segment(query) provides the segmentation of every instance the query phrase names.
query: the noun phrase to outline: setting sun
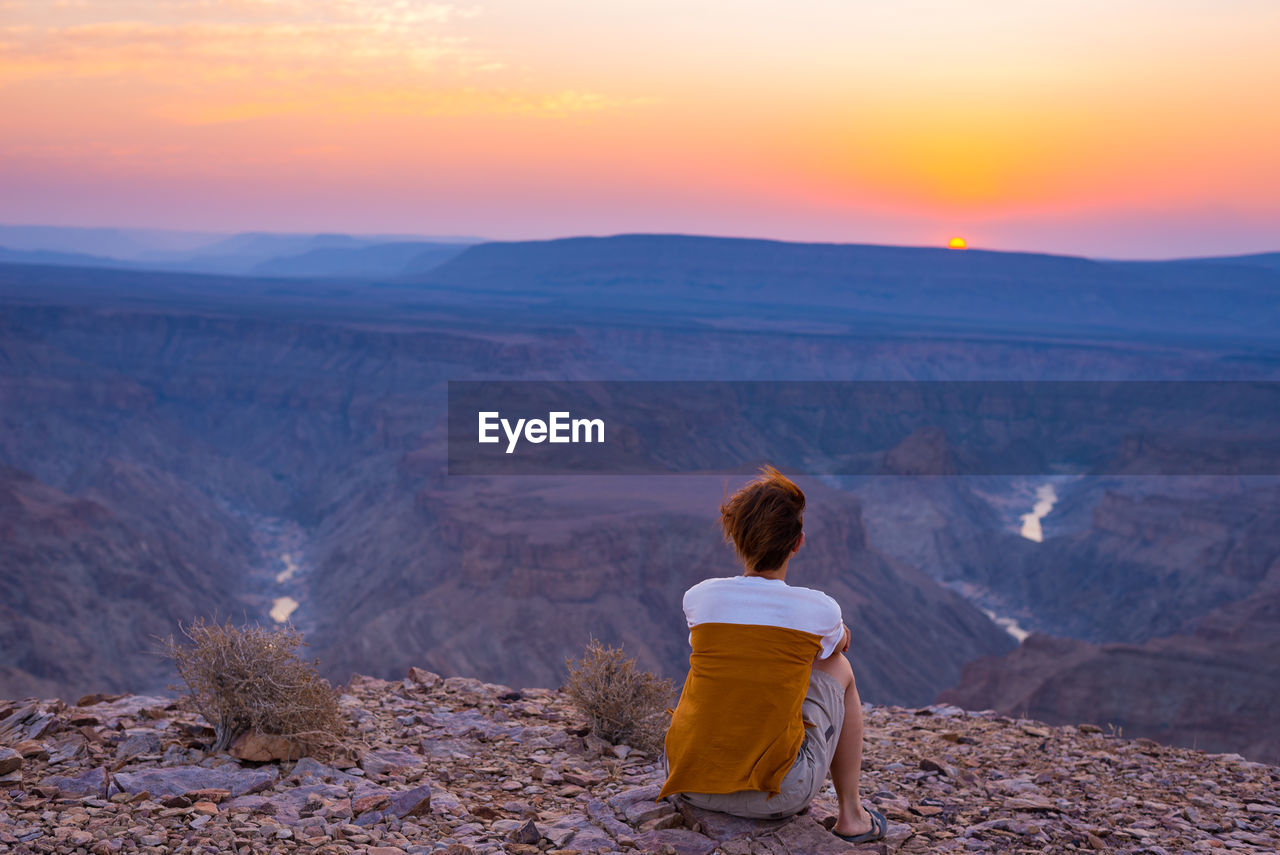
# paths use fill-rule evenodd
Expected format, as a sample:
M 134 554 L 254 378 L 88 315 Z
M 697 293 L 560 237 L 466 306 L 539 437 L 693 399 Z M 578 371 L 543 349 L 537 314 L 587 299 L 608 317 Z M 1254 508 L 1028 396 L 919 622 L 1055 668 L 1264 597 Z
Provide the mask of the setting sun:
M 948 244 L 948 248 L 953 249 L 967 249 L 967 242 L 961 237 L 952 237 Z

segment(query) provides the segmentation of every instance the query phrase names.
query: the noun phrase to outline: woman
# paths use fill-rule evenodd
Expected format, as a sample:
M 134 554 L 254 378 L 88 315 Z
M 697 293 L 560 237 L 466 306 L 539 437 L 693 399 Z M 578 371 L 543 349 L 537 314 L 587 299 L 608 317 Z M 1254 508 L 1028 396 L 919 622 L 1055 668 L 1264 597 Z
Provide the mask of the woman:
M 837 793 L 839 809 L 833 833 L 855 844 L 884 838 L 886 818 L 860 804 L 859 786 L 863 730 L 861 704 L 851 667 L 845 655 L 851 637 L 838 604 L 823 592 L 786 584 L 789 561 L 804 543 L 802 524 L 805 496 L 796 485 L 771 466 L 760 475 L 721 505 L 722 528 L 745 566 L 742 576 L 706 580 L 688 589 L 683 602 L 692 648 L 689 673 L 666 737 L 667 780 L 660 797 L 676 793 L 695 806 L 744 817 L 779 818 L 801 812 L 820 791 L 829 769 Z

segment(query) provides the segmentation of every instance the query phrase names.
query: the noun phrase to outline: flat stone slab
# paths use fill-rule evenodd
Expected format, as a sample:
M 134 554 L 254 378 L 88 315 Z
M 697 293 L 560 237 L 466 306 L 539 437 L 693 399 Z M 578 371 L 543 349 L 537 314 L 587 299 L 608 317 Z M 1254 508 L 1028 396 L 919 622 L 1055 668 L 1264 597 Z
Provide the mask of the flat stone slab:
M 725 841 L 743 837 L 756 837 L 772 832 L 795 821 L 795 816 L 776 820 L 766 820 L 742 818 L 719 812 L 702 809 L 689 804 L 680 798 L 674 799 L 677 808 L 684 817 L 687 825 L 693 829 L 701 829 L 701 833 L 717 841 Z
M 769 838 L 781 845 L 782 851 L 788 855 L 839 855 L 856 852 L 879 853 L 888 852 L 884 842 L 856 845 L 843 841 L 813 819 L 808 817 L 803 817 L 770 834 Z
M 719 845 L 719 851 L 725 855 L 856 855 L 861 852 L 867 855 L 888 855 L 890 850 L 884 841 L 854 845 L 842 840 L 834 835 L 819 823 L 807 817 L 802 817 L 776 830 L 757 836 L 744 836 L 725 841 Z
M 362 756 L 359 762 L 360 768 L 368 774 L 375 776 L 394 773 L 398 771 L 410 771 L 419 768 L 424 765 L 425 760 L 422 756 L 399 750 L 382 750 L 370 752 Z
M 18 752 L 6 747 L 0 747 L 0 775 L 5 775 L 18 769 L 22 766 L 23 758 Z
M 145 695 L 125 695 L 114 700 L 106 701 L 80 707 L 71 708 L 68 712 L 69 717 L 88 715 L 96 717 L 104 727 L 112 728 L 121 720 L 127 718 L 135 720 L 144 716 L 144 710 L 154 710 L 158 712 L 177 710 L 177 699 L 169 696 Z
M 584 853 L 616 851 L 619 847 L 615 840 L 591 822 L 588 816 L 580 813 L 574 813 L 563 816 L 541 829 L 544 837 L 552 841 L 557 848 L 577 850 Z
M 676 855 L 708 855 L 718 847 L 717 841 L 688 829 L 672 829 L 652 830 L 639 835 L 634 838 L 638 851 L 646 853 L 662 853 L 669 847 L 675 851 Z
M 83 797 L 102 797 L 106 781 L 103 768 L 91 768 L 74 775 L 56 775 L 47 777 L 40 782 L 39 786 L 43 788 L 56 788 L 61 796 L 70 798 Z M 104 791 L 107 797 L 121 790 L 112 784 Z
M 423 738 L 420 743 L 424 763 L 426 759 L 439 760 L 449 760 L 456 754 L 468 755 L 474 752 L 474 744 L 465 740 L 448 738 Z
M 807 814 L 776 820 L 747 819 L 697 808 L 676 798 L 676 803 L 687 824 L 715 842 L 725 855 L 845 855 L 849 853 L 887 853 L 889 849 L 885 841 L 854 845 L 840 839 L 833 834 L 815 817 Z M 906 836 L 910 836 L 910 829 L 904 825 Z
M 223 806 L 225 810 L 255 810 L 261 808 L 269 809 L 271 813 L 279 819 L 289 819 L 296 820 L 309 799 L 314 795 L 328 802 L 346 801 L 350 796 L 346 788 L 335 784 L 317 783 L 310 783 L 265 796 L 247 795 L 234 798 Z
M 164 748 L 161 734 L 153 729 L 147 728 L 135 728 L 124 731 L 124 737 L 117 747 L 116 756 L 120 759 L 129 759 L 141 755 L 160 754 Z
M 153 795 L 180 795 L 201 789 L 224 789 L 229 791 L 232 797 L 236 797 L 265 790 L 274 785 L 280 776 L 275 766 L 258 769 L 248 769 L 232 766 L 209 768 L 197 767 L 173 767 L 141 769 L 133 772 L 120 771 L 113 776 L 125 792 L 132 793 L 147 792 Z
M 289 776 L 298 778 L 300 782 L 308 784 L 319 782 L 339 784 L 350 782 L 357 784 L 366 783 L 366 779 L 359 776 L 349 774 L 338 769 L 324 764 L 311 757 L 304 757 L 299 759 L 292 769 Z
M 626 821 L 634 826 L 639 826 L 644 823 L 673 813 L 676 810 L 671 798 L 658 801 L 657 797 L 661 790 L 661 785 L 656 783 L 622 791 L 607 800 L 608 806 L 623 816 Z
M 385 795 L 390 801 L 386 807 L 362 813 L 354 819 L 354 825 L 367 826 L 390 818 L 405 819 L 427 813 L 431 807 L 431 787 L 427 784 L 422 784 L 409 790 L 400 791 L 382 790 L 369 790 L 371 795 Z

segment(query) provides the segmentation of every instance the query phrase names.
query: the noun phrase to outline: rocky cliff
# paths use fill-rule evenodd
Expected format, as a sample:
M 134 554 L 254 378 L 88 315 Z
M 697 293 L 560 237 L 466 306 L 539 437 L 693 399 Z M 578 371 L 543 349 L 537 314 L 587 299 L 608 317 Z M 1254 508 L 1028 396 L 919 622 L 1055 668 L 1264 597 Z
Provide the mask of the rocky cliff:
M 403 509 L 393 497 L 361 505 L 359 514 L 347 515 L 320 544 L 309 594 L 323 602 L 342 602 L 346 608 L 317 619 L 318 653 L 339 674 L 358 669 L 377 650 L 380 674 L 393 673 L 419 661 L 443 673 L 476 673 L 493 680 L 556 683 L 563 677 L 562 660 L 582 649 L 591 635 L 627 647 L 645 667 L 680 678 L 688 667 L 688 630 L 679 606 L 684 590 L 702 579 L 742 572 L 718 530 L 718 507 L 728 483 L 723 477 L 459 479 L 435 476 L 416 493 L 413 510 Z M 861 668 L 864 697 L 874 700 L 925 704 L 977 651 L 1004 652 L 1014 643 L 974 607 L 918 571 L 868 548 L 858 500 L 813 479 L 799 480 L 808 497 L 806 545 L 790 564 L 788 582 L 825 590 L 840 603 L 854 635 L 851 655 Z
M 1224 479 L 1217 483 L 1153 484 L 1120 480 L 1097 490 L 1086 518 L 1070 524 L 1075 530 L 1020 549 L 1007 577 L 979 576 L 1036 617 L 1040 625 L 1076 638 L 1037 633 L 1004 657 L 983 657 L 966 665 L 960 684 L 940 694 L 938 700 L 1063 723 L 1085 721 L 1118 727 L 1127 734 L 1213 750 L 1234 750 L 1268 762 L 1280 762 L 1280 727 L 1274 712 L 1280 702 L 1280 498 L 1274 486 Z M 1146 494 L 1154 486 L 1171 494 Z
M 867 705 L 862 794 L 891 820 L 886 842 L 856 847 L 843 843 L 825 831 L 833 818 L 834 794 L 828 787 L 799 818 L 768 822 L 745 821 L 654 800 L 664 776 L 657 758 L 592 737 L 560 691 L 516 689 L 458 677 L 446 679 L 415 668 L 401 681 L 354 677 L 340 697 L 350 729 L 343 748 L 331 756 L 286 762 L 251 762 L 205 751 L 212 730 L 178 699 L 162 696 L 92 696 L 72 707 L 56 701 L 0 701 L 0 853 L 288 853 L 415 855 L 651 853 L 662 855 L 835 855 L 839 853 L 1100 852 L 1140 854 L 1220 851 L 1273 852 L 1280 846 L 1280 769 L 1233 756 L 1167 747 L 1088 726 L 1050 727 L 1034 721 L 938 705 L 915 709 Z
M 1280 614 L 1280 563 L 1274 565 L 1263 585 L 1249 597 L 1214 610 L 1194 624 L 1194 631 L 1150 640 L 1142 644 L 1101 644 L 1034 635 L 1006 657 L 978 659 L 966 665 L 959 685 L 940 694 L 939 700 L 964 705 L 988 706 L 1008 714 L 1027 715 L 1055 722 L 1084 721 L 1116 727 L 1126 734 L 1212 750 L 1230 747 L 1266 762 L 1280 763 L 1280 730 L 1275 712 L 1280 702 L 1280 640 L 1277 636 Z
M 168 665 L 156 654 L 156 638 L 169 635 L 193 615 L 216 610 L 226 615 L 239 611 L 240 602 L 232 595 L 251 553 L 247 530 L 235 518 L 211 505 L 205 496 L 146 466 L 107 459 L 86 478 L 86 488 L 78 495 L 69 495 L 17 470 L 0 465 L 0 576 L 4 589 L 0 602 L 0 680 L 11 693 L 61 694 L 83 692 L 97 685 L 162 685 L 169 677 Z
M 1153 638 L 1190 631 L 1199 620 L 1218 607 L 1244 599 L 1257 589 L 1280 558 L 1280 490 L 1272 479 L 1114 478 L 1077 481 L 1064 489 L 1064 501 L 1077 501 L 1086 517 L 1073 529 L 1059 533 L 1054 513 L 1045 518 L 1045 542 L 1025 545 L 1002 566 L 992 563 L 974 573 L 975 580 L 997 589 L 1035 615 L 1040 628 L 1053 634 L 1096 642 L 1144 642 Z
M 206 584 L 160 622 L 118 621 L 115 648 L 85 643 L 83 625 L 69 619 L 36 639 L 24 609 L 12 608 L 11 644 L 2 651 L 12 692 L 53 691 L 75 697 L 90 684 L 63 672 L 70 661 L 111 690 L 163 687 L 151 639 L 202 613 L 265 620 L 274 596 L 301 603 L 290 618 L 303 627 L 329 675 L 341 680 L 354 671 L 386 676 L 422 660 L 443 673 L 554 683 L 591 628 L 607 642 L 622 642 L 649 667 L 679 678 L 688 654 L 679 608 L 680 592 L 703 577 L 739 572 L 714 525 L 725 481 L 678 478 L 660 487 L 633 477 L 564 480 L 451 478 L 445 472 L 443 445 L 444 382 L 450 377 L 490 373 L 527 377 L 573 376 L 583 368 L 625 376 L 667 369 L 632 352 L 634 329 L 614 320 L 546 326 L 543 319 L 436 314 L 431 321 L 357 316 L 338 322 L 323 290 L 303 301 L 287 296 L 257 312 L 181 294 L 208 282 L 171 283 L 176 303 L 117 309 L 22 304 L 0 316 L 0 393 L 16 405 L 0 410 L 0 455 L 72 499 L 90 499 L 172 545 L 171 567 L 206 567 Z M 958 679 L 963 660 L 1008 649 L 1010 642 L 971 605 L 910 567 L 867 546 L 859 502 L 814 480 L 813 521 L 827 527 L 810 541 L 799 582 L 829 588 L 845 608 L 858 637 L 869 698 L 921 704 Z M 76 588 L 43 585 L 41 575 L 87 574 L 116 560 L 102 552 L 71 557 L 46 550 L 39 561 L 0 565 L 13 604 L 45 597 L 50 622 L 77 612 L 60 606 Z M 683 364 L 683 376 L 740 369 L 779 371 L 813 349 L 806 337 L 782 336 L 766 354 L 749 352 L 760 336 L 703 333 L 701 360 Z M 684 330 L 648 331 L 636 347 L 665 356 L 690 342 Z M 109 283 L 152 299 L 146 276 Z M 285 549 L 271 533 L 280 524 L 302 533 Z M 183 585 L 167 566 L 157 577 L 178 593 Z M 85 283 L 86 297 L 63 295 L 64 302 L 102 299 Z M 298 568 L 276 585 L 283 566 Z M 241 283 L 255 300 L 268 297 Z

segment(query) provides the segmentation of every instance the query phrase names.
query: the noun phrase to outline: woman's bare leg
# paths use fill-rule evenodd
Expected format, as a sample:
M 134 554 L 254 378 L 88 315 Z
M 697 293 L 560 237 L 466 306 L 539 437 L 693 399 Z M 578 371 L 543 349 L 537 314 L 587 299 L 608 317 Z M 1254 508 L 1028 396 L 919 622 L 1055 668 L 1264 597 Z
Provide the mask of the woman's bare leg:
M 864 728 L 861 703 L 850 662 L 842 653 L 837 653 L 824 660 L 815 661 L 813 668 L 824 671 L 839 681 L 844 688 L 845 713 L 830 769 L 838 800 L 838 815 L 834 830 L 842 834 L 861 834 L 872 829 L 871 819 L 862 806 L 859 793 Z

